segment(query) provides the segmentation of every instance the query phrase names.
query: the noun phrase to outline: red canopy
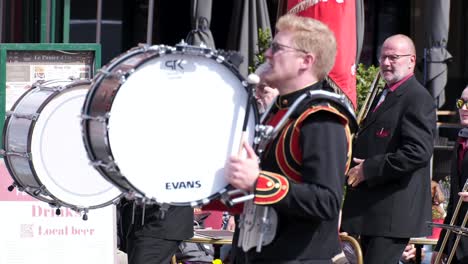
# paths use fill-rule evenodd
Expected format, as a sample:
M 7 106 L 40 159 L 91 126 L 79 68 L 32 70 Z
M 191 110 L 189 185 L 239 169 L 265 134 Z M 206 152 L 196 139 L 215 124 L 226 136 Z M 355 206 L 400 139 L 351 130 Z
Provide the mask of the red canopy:
M 357 106 L 356 99 L 356 52 L 357 46 L 356 23 L 356 5 L 354 0 L 331 0 L 327 1 L 315 0 L 287 0 L 287 12 L 302 16 L 309 17 L 319 20 L 328 25 L 330 29 L 334 32 L 337 42 L 338 51 L 335 64 L 329 75 L 330 79 L 337 85 L 356 107 Z

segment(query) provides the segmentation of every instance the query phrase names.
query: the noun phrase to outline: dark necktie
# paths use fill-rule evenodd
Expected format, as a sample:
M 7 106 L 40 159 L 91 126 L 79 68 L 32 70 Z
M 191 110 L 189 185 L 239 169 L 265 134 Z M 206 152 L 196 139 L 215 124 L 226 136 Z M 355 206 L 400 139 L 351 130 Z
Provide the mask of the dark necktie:
M 389 89 L 387 87 L 385 88 L 384 89 L 380 95 L 380 96 L 379 100 L 373 110 L 374 113 L 378 108 L 384 101 L 388 93 Z

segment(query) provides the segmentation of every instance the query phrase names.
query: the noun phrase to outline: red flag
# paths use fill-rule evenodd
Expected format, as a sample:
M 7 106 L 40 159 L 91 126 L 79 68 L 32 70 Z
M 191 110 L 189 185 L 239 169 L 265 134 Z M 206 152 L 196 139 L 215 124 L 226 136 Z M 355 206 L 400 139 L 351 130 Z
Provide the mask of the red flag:
M 298 14 L 297 15 L 316 19 L 326 24 L 334 32 L 337 42 L 337 55 L 334 67 L 329 74 L 330 79 L 337 85 L 350 100 L 356 108 L 357 104 L 356 100 L 356 50 L 357 46 L 356 23 L 356 5 L 355 0 L 288 0 L 287 5 L 288 13 Z

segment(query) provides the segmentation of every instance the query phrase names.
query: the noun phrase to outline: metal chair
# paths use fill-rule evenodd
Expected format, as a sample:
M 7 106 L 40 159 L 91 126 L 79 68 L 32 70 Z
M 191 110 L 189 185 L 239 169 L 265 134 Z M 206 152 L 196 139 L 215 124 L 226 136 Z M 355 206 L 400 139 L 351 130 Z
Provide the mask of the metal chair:
M 353 237 L 348 235 L 340 234 L 340 238 L 344 252 L 346 257 L 350 263 L 363 264 L 363 256 L 361 248 L 359 242 Z

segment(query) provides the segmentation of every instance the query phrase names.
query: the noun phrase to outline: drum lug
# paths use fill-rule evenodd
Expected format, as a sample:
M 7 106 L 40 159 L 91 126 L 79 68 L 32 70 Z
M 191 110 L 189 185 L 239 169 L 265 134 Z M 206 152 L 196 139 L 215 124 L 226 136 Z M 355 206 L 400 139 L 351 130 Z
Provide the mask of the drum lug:
M 18 156 L 28 159 L 30 159 L 31 155 L 30 153 L 22 152 L 6 151 L 2 149 L 0 151 L 0 155 L 5 156 Z
M 15 189 L 13 188 L 18 188 L 19 191 L 20 189 L 20 188 L 16 182 L 13 182 L 10 186 L 9 185 L 7 189 L 10 193 L 11 192 Z
M 99 160 L 100 161 L 94 161 L 90 162 L 90 166 L 91 165 L 95 167 L 103 167 L 107 170 L 111 172 L 118 172 L 117 165 L 114 161 L 111 161 L 107 163 L 104 162 Z
M 6 189 L 10 192 L 12 192 L 14 190 L 15 186 L 16 185 L 11 185 Z
M 107 113 L 103 116 L 92 116 L 84 114 L 81 115 L 81 118 L 84 120 L 91 120 L 103 123 L 106 123 L 108 120 L 111 114 Z
M 33 191 L 33 195 L 35 196 L 39 196 L 41 194 L 41 190 L 39 189 L 37 189 Z
M 39 114 L 38 113 L 30 114 L 26 114 L 18 113 L 11 111 L 7 111 L 6 113 L 7 117 L 11 116 L 17 118 L 22 118 L 35 121 L 39 116 Z
M 42 194 L 47 195 L 47 191 L 45 190 L 45 186 L 41 186 L 38 188 L 27 187 L 26 186 L 25 191 L 31 194 L 36 197 Z
M 120 84 L 121 84 L 125 83 L 128 76 L 135 72 L 135 69 L 130 69 L 129 71 L 125 72 L 121 70 L 117 70 L 116 72 L 112 72 L 102 69 L 99 72 L 106 78 L 113 78 L 118 79 Z
M 87 221 L 88 219 L 88 215 L 89 209 L 87 208 L 78 208 L 74 210 L 76 211 L 82 215 L 82 220 Z
M 66 88 L 68 87 L 66 86 L 54 86 L 50 87 L 44 86 L 40 86 L 37 88 L 41 91 L 49 91 L 54 93 L 59 92 L 60 92 Z

